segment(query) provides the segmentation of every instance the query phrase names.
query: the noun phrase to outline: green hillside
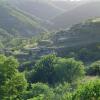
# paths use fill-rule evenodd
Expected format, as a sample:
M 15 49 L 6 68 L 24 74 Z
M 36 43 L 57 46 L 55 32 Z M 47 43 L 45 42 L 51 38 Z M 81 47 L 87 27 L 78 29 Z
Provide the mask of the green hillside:
M 74 25 L 69 29 L 67 29 L 63 31 L 57 32 L 53 37 L 54 44 L 60 46 L 72 47 L 75 46 L 80 46 L 93 43 L 98 42 L 100 42 L 100 18 L 95 18 L 97 19 L 91 19 L 85 22 L 78 24 Z
M 24 9 L 17 8 L 6 2 L 7 0 L 0 0 L 0 100 L 100 100 L 100 17 L 92 19 L 91 18 L 78 24 L 74 24 L 70 27 L 66 26 L 65 30 L 60 30 L 62 31 L 57 30 L 56 32 L 52 32 L 52 27 L 54 28 L 58 26 L 53 27 L 51 23 L 49 28 L 49 23 L 44 24 L 46 20 L 48 22 L 51 17 L 47 17 L 52 15 L 53 13 L 56 14 L 55 12 L 58 11 L 55 7 L 51 10 L 53 4 L 49 5 L 39 2 L 43 1 L 47 1 L 49 3 L 50 0 L 9 0 L 7 1 L 14 1 L 11 3 L 21 3 L 21 1 L 27 5 L 22 7 Z M 35 11 L 39 16 L 30 16 L 29 12 L 31 7 Z M 74 19 L 75 16 L 71 16 L 70 19 Z M 95 10 L 86 9 L 90 12 Z M 33 5 L 33 1 L 40 3 L 34 3 L 34 8 Z M 40 15 L 41 20 L 37 19 Z M 68 0 L 69 3 L 73 1 Z M 76 13 L 80 17 L 82 16 Z M 28 5 L 26 4 L 31 1 Z M 46 18 L 50 18 L 49 19 L 45 20 Z M 46 11 L 44 13 L 41 11 Z M 94 4 L 94 8 L 96 7 Z M 25 8 L 28 10 L 27 12 Z M 80 20 L 81 18 L 77 19 Z M 46 30 L 49 29 L 50 31 Z M 70 4 L 66 5 L 67 6 Z M 86 15 L 89 13 L 85 14 Z
M 58 32 L 51 37 L 51 39 L 53 42 L 52 48 L 53 47 L 54 47 L 58 53 L 58 55 L 63 56 L 68 56 L 68 55 L 76 57 L 77 55 L 78 57 L 78 58 L 82 60 L 84 59 L 86 61 L 91 61 L 91 59 L 94 60 L 99 60 L 100 58 L 100 18 L 96 18 L 94 19 L 90 19 L 86 21 L 72 26 L 71 28 L 61 31 Z
M 5 3 L 7 2 L 4 2 L 0 1 L 0 47 L 4 47 L 2 46 L 9 42 L 12 38 L 16 38 L 19 37 L 23 38 L 39 35 L 41 33 L 46 32 L 46 30 L 39 24 L 39 20 L 38 22 L 35 18 L 31 17 L 18 9 L 16 9 L 7 4 Z
M 44 29 L 41 27 L 40 26 L 37 21 L 33 19 L 34 18 L 27 16 L 29 15 L 26 15 L 19 10 L 13 8 L 8 5 L 4 4 L 2 6 L 2 2 L 0 5 L 0 28 L 6 31 L 11 35 L 16 36 L 20 35 L 21 36 L 31 36 L 37 34 L 41 33 L 39 32 L 44 32 Z

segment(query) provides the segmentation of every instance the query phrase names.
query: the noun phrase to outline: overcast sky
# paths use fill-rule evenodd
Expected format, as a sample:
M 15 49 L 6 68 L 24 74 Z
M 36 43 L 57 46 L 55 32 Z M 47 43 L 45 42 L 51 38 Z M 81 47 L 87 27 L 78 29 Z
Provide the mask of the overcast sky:
M 88 0 L 51 0 L 54 1 L 90 1 Z
M 54 1 L 100 1 L 100 0 L 51 0 Z
M 53 0 L 56 1 L 100 1 L 100 0 Z
M 55 1 L 83 1 L 81 0 L 52 0 Z

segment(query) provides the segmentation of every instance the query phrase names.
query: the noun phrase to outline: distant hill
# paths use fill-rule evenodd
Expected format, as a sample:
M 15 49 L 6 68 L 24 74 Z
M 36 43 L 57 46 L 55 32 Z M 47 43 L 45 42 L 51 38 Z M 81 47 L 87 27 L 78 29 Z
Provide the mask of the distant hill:
M 64 10 L 60 8 L 55 5 L 54 5 L 50 2 L 49 1 L 47 2 L 44 0 L 45 1 L 41 0 L 8 0 L 7 2 L 13 6 L 31 15 L 43 20 L 48 20 L 62 13 L 63 11 Z
M 82 2 L 77 2 L 65 1 L 61 1 L 57 0 L 59 1 L 42 0 L 8 0 L 8 1 L 6 0 L 7 3 L 13 7 L 18 9 L 27 14 L 30 16 L 34 17 L 36 20 L 39 20 L 40 24 L 47 29 L 51 31 L 56 29 L 53 29 L 57 27 L 55 26 L 59 26 L 53 23 L 57 20 L 53 18 L 56 18 L 56 16 L 60 16 L 61 15 L 67 11 L 69 11 L 73 9 L 74 9 L 84 3 Z M 60 18 L 59 22 L 61 20 Z M 55 20 L 52 20 L 53 19 Z
M 51 37 L 51 41 L 53 41 L 53 46 L 52 44 L 51 48 L 54 48 L 58 55 L 58 56 L 62 56 L 64 57 L 66 56 L 71 57 L 75 57 L 77 59 L 81 60 L 85 62 L 95 61 L 100 59 L 100 18 L 95 18 L 97 19 L 92 19 L 81 23 L 79 24 L 74 25 L 70 28 L 69 29 L 57 32 L 54 36 Z
M 61 15 L 56 17 L 52 20 L 50 21 L 54 22 L 54 28 L 60 29 L 64 29 L 64 28 L 72 26 L 74 24 L 76 24 L 82 21 L 93 18 L 98 17 L 100 17 L 100 9 L 99 11 L 100 7 L 100 2 L 98 1 L 94 2 L 88 2 L 77 7 L 64 13 Z
M 39 48 L 34 48 L 38 51 L 36 52 L 38 56 L 50 54 L 54 53 L 61 57 L 61 56 L 66 57 L 74 57 L 76 59 L 84 61 L 86 64 L 86 62 L 90 63 L 91 61 L 95 61 L 100 59 L 100 18 L 96 18 L 94 19 L 90 19 L 82 22 L 78 24 L 73 25 L 72 27 L 68 28 L 65 30 L 59 31 L 55 33 L 52 33 L 48 39 L 44 40 L 39 40 L 37 47 Z
M 12 7 L 4 3 L 0 3 L 0 37 L 2 34 L 5 35 L 11 34 L 9 35 L 14 36 L 19 36 L 17 35 L 24 36 L 31 36 L 41 33 L 39 32 L 43 32 L 46 30 L 41 27 L 43 26 L 40 26 L 39 22 L 33 18 L 29 16 L 26 14 L 25 14 L 19 10 Z M 4 32 L 4 33 L 1 32 L 5 31 Z
M 52 38 L 53 42 L 54 40 L 54 45 L 56 45 L 58 47 L 78 47 L 84 45 L 90 44 L 98 42 L 100 43 L 100 18 L 95 18 L 97 19 L 91 19 L 87 21 L 83 22 L 79 24 L 74 25 L 70 28 L 66 30 L 57 32 Z

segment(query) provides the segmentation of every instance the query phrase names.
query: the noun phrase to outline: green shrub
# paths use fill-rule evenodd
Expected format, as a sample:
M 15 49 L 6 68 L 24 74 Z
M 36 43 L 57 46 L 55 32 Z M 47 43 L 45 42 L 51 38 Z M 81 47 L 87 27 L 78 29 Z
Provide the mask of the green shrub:
M 29 93 L 30 97 L 30 99 L 28 100 L 31 100 L 32 97 L 32 100 L 53 100 L 54 96 L 54 94 L 53 89 L 48 86 L 47 84 L 41 83 L 35 83 L 37 84 L 32 84 L 32 87 Z
M 91 81 L 87 83 L 80 85 L 79 88 L 78 88 L 73 96 L 73 100 L 100 100 L 100 80 L 93 80 L 95 81 Z
M 89 67 L 87 72 L 89 72 L 86 74 L 93 75 L 99 75 L 100 77 L 100 61 L 95 61 L 97 62 L 92 63 L 90 67 Z

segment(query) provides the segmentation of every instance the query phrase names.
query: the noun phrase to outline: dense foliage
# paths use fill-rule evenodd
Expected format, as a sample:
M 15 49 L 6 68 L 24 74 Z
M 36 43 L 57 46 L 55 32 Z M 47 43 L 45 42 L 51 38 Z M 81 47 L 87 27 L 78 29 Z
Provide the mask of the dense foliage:
M 0 55 L 0 92 L 1 90 L 0 95 L 0 99 L 3 100 L 13 100 L 17 99 L 21 100 L 22 96 L 24 92 L 27 87 L 27 82 L 25 78 L 24 74 L 20 73 L 17 69 L 18 68 L 18 64 L 17 60 L 12 57 L 6 57 L 2 55 Z
M 33 6 L 33 1 L 35 0 L 31 0 L 32 4 L 30 5 L 26 2 L 22 0 L 25 5 L 17 5 L 15 4 L 20 3 L 15 0 L 9 0 L 17 6 L 11 6 L 7 0 L 1 0 L 0 3 L 0 100 L 100 100 L 100 18 L 91 19 L 85 22 L 78 24 L 74 25 L 66 30 L 53 33 L 48 32 L 49 29 L 53 31 L 54 24 L 49 21 L 43 13 L 44 12 L 40 13 L 42 9 L 44 9 L 47 12 L 52 9 L 45 9 L 45 8 L 52 7 L 49 5 L 47 6 L 43 4 L 41 9 L 35 6 L 40 2 L 34 4 L 35 9 L 31 8 Z M 39 13 L 39 15 L 44 16 L 42 19 L 38 16 L 34 16 L 34 13 L 29 12 L 28 8 L 32 9 L 32 11 L 37 9 L 36 14 Z M 53 6 L 55 10 L 59 9 Z M 52 13 L 50 16 L 55 15 L 56 15 Z M 33 15 L 31 17 L 29 13 Z M 41 20 L 45 18 L 46 20 Z M 51 26 L 48 28 L 49 24 Z M 26 8 L 27 4 L 28 7 Z M 47 27 L 47 29 L 44 28 Z
M 98 75 L 100 76 L 100 61 L 95 61 L 97 62 L 92 63 L 88 69 L 87 71 L 89 75 L 95 75 L 93 76 Z
M 64 58 L 58 57 L 55 55 L 48 55 L 43 57 L 39 60 L 38 60 L 30 72 L 30 70 L 25 70 L 23 73 L 18 70 L 19 63 L 18 62 L 14 57 L 7 57 L 3 55 L 0 55 L 0 100 L 99 100 L 100 98 L 100 81 L 98 77 L 98 79 L 94 79 L 89 81 L 87 80 L 83 77 L 85 73 L 85 67 L 82 62 L 76 60 L 72 58 Z M 97 68 L 99 65 L 99 60 L 91 65 L 93 68 Z M 79 80 L 82 76 L 83 80 Z
M 41 82 L 45 83 L 54 84 L 60 82 L 62 83 L 66 81 L 67 82 L 72 82 L 76 80 L 80 77 L 84 75 L 84 66 L 82 62 L 78 61 L 77 61 L 74 59 L 68 59 L 56 57 L 55 55 L 47 55 L 49 56 L 42 57 L 36 64 L 34 68 L 31 72 L 31 75 L 29 72 L 29 76 L 28 74 L 30 80 L 28 81 L 35 82 Z M 41 76 L 42 74 L 42 78 Z
M 81 85 L 79 87 L 76 91 L 73 97 L 73 100 L 100 100 L 100 80 L 94 80 L 96 81 L 92 81 Z

